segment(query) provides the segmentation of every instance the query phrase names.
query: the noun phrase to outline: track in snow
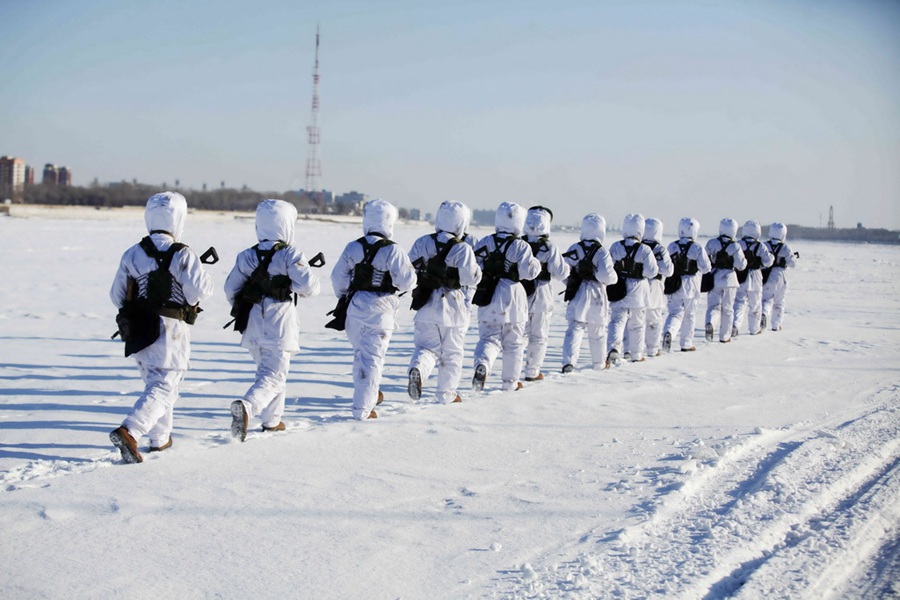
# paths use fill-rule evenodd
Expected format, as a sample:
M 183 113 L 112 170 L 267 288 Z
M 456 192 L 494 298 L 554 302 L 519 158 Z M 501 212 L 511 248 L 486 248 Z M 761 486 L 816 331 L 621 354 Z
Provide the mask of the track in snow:
M 672 485 L 647 519 L 620 532 L 604 535 L 596 530 L 587 534 L 595 547 L 559 565 L 539 569 L 528 564 L 505 573 L 506 596 L 517 598 L 637 598 L 650 596 L 695 598 L 760 597 L 786 594 L 793 597 L 882 597 L 899 594 L 896 582 L 900 526 L 900 395 L 895 387 L 874 394 L 874 407 L 863 413 L 775 431 L 761 431 L 719 456 L 704 457 L 682 486 Z M 585 537 L 558 551 L 564 556 L 584 543 Z

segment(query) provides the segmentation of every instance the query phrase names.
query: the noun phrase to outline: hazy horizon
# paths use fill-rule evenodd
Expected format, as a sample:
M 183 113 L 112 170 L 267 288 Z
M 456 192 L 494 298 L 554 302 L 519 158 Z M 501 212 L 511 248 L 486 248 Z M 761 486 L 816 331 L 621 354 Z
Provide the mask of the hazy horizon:
M 0 106 L 0 154 L 18 156 L 37 168 L 49 162 L 71 167 L 76 185 L 124 179 L 192 188 L 246 185 L 258 191 L 300 189 L 304 186 L 316 27 L 321 27 L 320 67 L 322 187 L 339 193 L 355 190 L 429 213 L 445 198 L 461 199 L 475 209 L 492 209 L 502 200 L 551 206 L 559 224 L 575 225 L 586 212 L 601 212 L 612 227 L 631 211 L 663 219 L 670 234 L 681 216 L 698 217 L 704 234 L 715 232 L 720 217 L 823 226 L 833 205 L 837 227 L 900 227 L 900 3 L 884 1 L 849 2 L 568 2 L 550 9 L 545 3 L 299 2 L 267 0 L 249 5 L 231 0 L 215 4 L 167 0 L 153 3 L 98 1 L 87 4 L 52 1 L 0 5 Z

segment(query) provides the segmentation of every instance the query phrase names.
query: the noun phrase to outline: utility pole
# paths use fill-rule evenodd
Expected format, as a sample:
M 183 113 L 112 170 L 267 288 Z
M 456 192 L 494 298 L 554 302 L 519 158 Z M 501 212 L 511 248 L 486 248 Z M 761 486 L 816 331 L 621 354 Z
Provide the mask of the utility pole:
M 308 134 L 308 155 L 306 165 L 306 191 L 320 206 L 322 202 L 321 182 L 320 132 L 318 124 L 319 98 L 319 54 L 320 32 L 317 24 L 315 59 L 313 74 L 312 107 L 310 124 L 307 128 Z

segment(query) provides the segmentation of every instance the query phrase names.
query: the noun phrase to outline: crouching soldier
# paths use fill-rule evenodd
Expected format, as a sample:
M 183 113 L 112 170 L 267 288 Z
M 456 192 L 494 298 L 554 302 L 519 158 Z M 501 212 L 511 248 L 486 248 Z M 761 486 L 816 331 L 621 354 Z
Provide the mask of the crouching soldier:
M 281 431 L 286 428 L 281 419 L 284 413 L 287 378 L 292 354 L 299 352 L 299 317 L 296 308 L 296 297 L 309 297 L 319 294 L 320 285 L 301 250 L 293 246 L 297 212 L 295 206 L 282 200 L 268 199 L 259 204 L 256 211 L 256 235 L 258 243 L 238 254 L 235 264 L 225 283 L 225 292 L 235 318 L 235 330 L 242 332 L 241 346 L 248 349 L 257 366 L 255 380 L 242 399 L 231 402 L 232 435 L 242 441 L 246 438 L 249 420 L 257 415 L 262 419 L 262 431 Z
M 412 308 L 417 311 L 414 320 L 414 338 L 415 348 L 408 371 L 408 395 L 416 401 L 421 397 L 423 385 L 437 365 L 439 367 L 436 394 L 437 401 L 444 403 L 461 402 L 461 397 L 456 393 L 461 375 L 464 350 L 464 341 L 470 318 L 470 308 L 465 290 L 477 285 L 481 278 L 481 270 L 477 263 L 473 248 L 462 240 L 469 223 L 471 213 L 463 203 L 455 201 L 444 201 L 438 209 L 435 224 L 436 232 L 419 238 L 412 246 L 409 257 L 418 274 L 417 286 L 413 292 Z
M 520 280 L 533 279 L 540 274 L 540 263 L 533 256 L 529 244 L 521 239 L 526 215 L 525 209 L 518 204 L 505 202 L 500 204 L 495 215 L 495 233 L 481 239 L 475 249 L 475 254 L 482 271 L 482 279 L 473 297 L 473 303 L 478 306 L 479 338 L 474 357 L 475 369 L 472 386 L 476 390 L 482 389 L 496 359 L 503 352 L 502 389 L 507 390 L 521 389 L 522 385 L 519 379 L 522 369 L 525 346 L 524 338 L 528 306 L 527 296 Z
M 578 364 L 583 336 L 587 333 L 594 369 L 603 368 L 606 354 L 606 340 L 609 317 L 609 306 L 605 289 L 607 285 L 615 284 L 618 279 L 609 253 L 603 246 L 606 224 L 605 219 L 595 212 L 583 217 L 579 242 L 573 244 L 563 256 L 570 268 L 565 292 L 567 328 L 564 339 L 562 358 L 562 373 L 571 373 Z
M 118 448 L 125 463 L 143 462 L 137 443 L 143 435 L 149 436 L 150 452 L 161 451 L 172 446 L 173 408 L 179 396 L 180 386 L 189 367 L 190 343 L 190 327 L 200 310 L 199 302 L 212 296 L 213 284 L 196 254 L 180 241 L 183 232 L 187 211 L 186 199 L 178 193 L 165 192 L 149 197 L 145 212 L 145 220 L 149 235 L 123 253 L 110 293 L 110 298 L 119 311 L 119 332 L 125 341 L 125 356 L 134 355 L 145 386 L 144 391 L 120 427 L 110 433 L 111 442 Z
M 739 243 L 747 260 L 747 268 L 737 272 L 737 277 L 740 284 L 736 295 L 734 307 L 734 324 L 732 330 L 732 336 L 737 336 L 744 316 L 748 316 L 749 334 L 755 335 L 761 332 L 762 301 L 763 286 L 762 275 L 762 269 L 771 267 L 774 259 L 767 245 L 759 241 L 761 234 L 761 227 L 758 222 L 750 220 L 743 225 L 742 232 L 742 237 Z
M 416 282 L 416 272 L 406 252 L 391 240 L 398 213 L 396 207 L 382 199 L 373 199 L 366 204 L 363 211 L 363 237 L 349 243 L 344 249 L 331 274 L 333 289 L 346 313 L 344 328 L 354 351 L 353 366 L 353 382 L 354 386 L 352 414 L 355 419 L 361 420 L 378 417 L 374 408 L 383 398 L 379 388 L 382 377 L 385 357 L 393 332 L 397 327 L 397 315 L 400 304 L 397 294 L 410 291 Z

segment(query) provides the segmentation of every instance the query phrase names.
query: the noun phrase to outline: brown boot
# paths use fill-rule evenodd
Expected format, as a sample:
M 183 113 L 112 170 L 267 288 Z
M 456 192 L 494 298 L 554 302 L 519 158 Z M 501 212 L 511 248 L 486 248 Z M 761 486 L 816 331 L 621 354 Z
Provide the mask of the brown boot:
M 534 382 L 543 380 L 544 378 L 542 373 L 538 373 L 535 377 L 525 377 L 525 381 L 528 382 Z
M 522 382 L 520 381 L 518 381 L 515 388 L 515 391 L 518 391 L 524 388 L 524 386 Z
M 453 403 L 461 403 L 462 401 L 462 399 L 460 395 L 458 395 L 450 402 Z
M 262 432 L 272 432 L 285 431 L 286 427 L 283 422 L 279 422 L 278 424 L 270 427 L 265 425 L 262 426 Z
M 384 400 L 384 396 L 380 389 L 379 389 L 376 403 L 376 405 L 380 405 L 383 401 Z
M 367 418 L 370 419 L 376 419 L 378 418 L 377 414 L 375 410 L 372 410 Z
M 167 442 L 159 446 L 155 446 L 151 445 L 149 448 L 149 452 L 153 453 L 154 452 L 160 452 L 165 450 L 171 447 L 174 444 L 170 435 Z
M 142 463 L 142 457 L 138 450 L 136 441 L 124 426 L 121 426 L 111 432 L 109 436 L 111 441 L 120 451 L 123 462 L 127 464 Z

